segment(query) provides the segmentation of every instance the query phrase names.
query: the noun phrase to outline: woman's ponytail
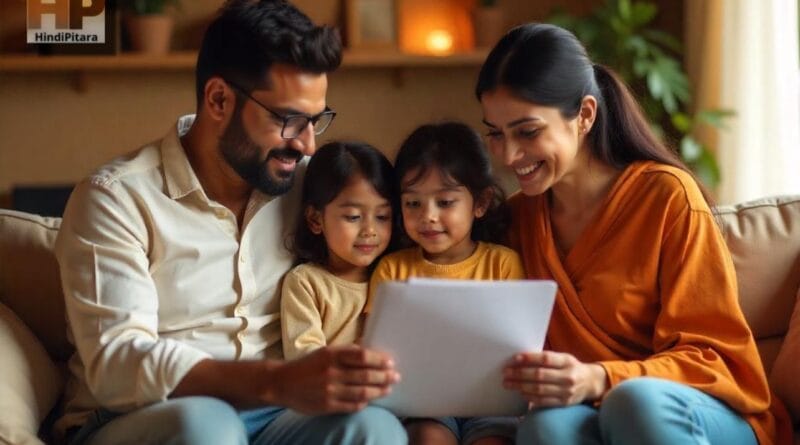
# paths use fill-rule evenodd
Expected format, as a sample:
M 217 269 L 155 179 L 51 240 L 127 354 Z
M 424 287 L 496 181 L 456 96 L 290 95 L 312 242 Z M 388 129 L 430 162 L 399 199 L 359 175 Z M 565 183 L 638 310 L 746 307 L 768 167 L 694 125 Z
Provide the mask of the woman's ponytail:
M 600 93 L 598 115 L 589 136 L 595 155 L 600 159 L 617 168 L 622 168 L 635 161 L 651 160 L 681 169 L 693 176 L 708 203 L 712 206 L 712 196 L 674 151 L 669 148 L 653 131 L 641 108 L 624 82 L 609 68 L 600 64 L 593 64 L 594 78 Z
M 670 150 L 656 137 L 638 104 L 626 86 L 613 71 L 600 64 L 593 64 L 595 80 L 600 94 L 597 120 L 593 127 L 597 132 L 592 140 L 597 156 L 618 169 L 638 160 L 654 160 L 678 167 L 684 168 L 675 154 Z

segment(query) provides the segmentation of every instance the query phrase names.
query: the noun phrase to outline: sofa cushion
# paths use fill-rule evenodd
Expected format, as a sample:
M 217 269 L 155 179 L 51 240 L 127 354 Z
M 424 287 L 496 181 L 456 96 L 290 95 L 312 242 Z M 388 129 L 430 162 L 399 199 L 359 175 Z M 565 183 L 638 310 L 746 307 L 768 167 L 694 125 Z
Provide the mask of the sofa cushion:
M 795 293 L 800 283 L 800 196 L 769 197 L 733 206 L 724 206 L 717 209 L 723 232 L 736 268 L 741 307 L 757 341 L 762 359 L 768 374 L 788 327 L 789 320 L 795 303 Z
M 783 345 L 778 354 L 769 377 L 771 387 L 786 405 L 790 412 L 795 423 L 800 422 L 800 384 L 797 383 L 800 376 L 800 289 L 798 289 L 795 306 L 787 333 Z
M 9 307 L 33 332 L 41 341 L 53 358 L 60 361 L 68 358 L 72 350 L 66 338 L 66 325 L 64 304 L 57 262 L 53 254 L 53 247 L 60 224 L 60 218 L 48 218 L 22 212 L 0 209 L 0 291 L 0 302 Z
M 19 444 L 30 444 L 41 443 L 37 437 L 39 425 L 58 400 L 63 386 L 64 376 L 54 364 L 43 347 L 21 320 L 5 305 L 0 304 L 0 376 L 0 435 L 0 443 Z

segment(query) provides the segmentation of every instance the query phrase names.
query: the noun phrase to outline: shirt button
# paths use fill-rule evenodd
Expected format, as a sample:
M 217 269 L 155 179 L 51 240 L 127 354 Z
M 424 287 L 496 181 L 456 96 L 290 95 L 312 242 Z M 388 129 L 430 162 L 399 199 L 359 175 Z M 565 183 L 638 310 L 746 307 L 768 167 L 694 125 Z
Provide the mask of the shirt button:
M 246 260 L 244 255 L 242 254 L 240 254 L 240 262 L 242 263 L 246 263 Z
M 215 212 L 217 217 L 220 218 L 225 218 L 227 213 L 224 209 L 216 209 Z
M 244 338 L 245 336 L 243 332 L 240 332 L 236 334 L 237 338 L 240 342 L 244 342 Z
M 237 306 L 234 311 L 234 314 L 237 316 L 241 316 L 245 315 L 246 311 L 245 308 L 241 307 L 242 306 Z

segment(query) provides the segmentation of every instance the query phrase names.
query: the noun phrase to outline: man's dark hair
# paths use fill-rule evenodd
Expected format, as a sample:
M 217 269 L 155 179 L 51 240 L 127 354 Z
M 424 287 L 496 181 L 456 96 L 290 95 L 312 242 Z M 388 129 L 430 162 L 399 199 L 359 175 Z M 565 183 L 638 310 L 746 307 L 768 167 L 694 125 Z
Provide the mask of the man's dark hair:
M 269 88 L 264 79 L 266 73 L 274 63 L 290 64 L 310 73 L 326 73 L 335 70 L 341 63 L 342 44 L 338 33 L 332 26 L 315 26 L 306 15 L 285 0 L 228 0 L 206 31 L 199 53 L 196 69 L 196 92 L 198 104 L 202 103 L 206 82 L 214 75 L 241 85 L 248 90 L 259 88 Z

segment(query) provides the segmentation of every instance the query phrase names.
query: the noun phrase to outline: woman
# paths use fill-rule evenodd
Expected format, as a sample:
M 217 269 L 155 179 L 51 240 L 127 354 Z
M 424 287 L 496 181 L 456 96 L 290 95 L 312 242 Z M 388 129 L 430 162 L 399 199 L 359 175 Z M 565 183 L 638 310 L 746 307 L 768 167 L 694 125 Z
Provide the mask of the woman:
M 510 199 L 514 217 L 509 239 L 522 256 L 528 278 L 553 279 L 560 285 L 547 339 L 547 351 L 519 353 L 505 369 L 505 387 L 521 392 L 532 406 L 517 433 L 517 443 L 681 444 L 686 443 L 737 444 L 773 443 L 791 438 L 785 410 L 772 399 L 753 338 L 738 305 L 734 266 L 709 206 L 707 195 L 681 161 L 654 136 L 631 94 L 609 69 L 591 63 L 582 45 L 570 32 L 552 25 L 528 24 L 511 30 L 491 52 L 481 70 L 476 89 L 483 111 L 490 151 L 515 173 L 522 191 Z

